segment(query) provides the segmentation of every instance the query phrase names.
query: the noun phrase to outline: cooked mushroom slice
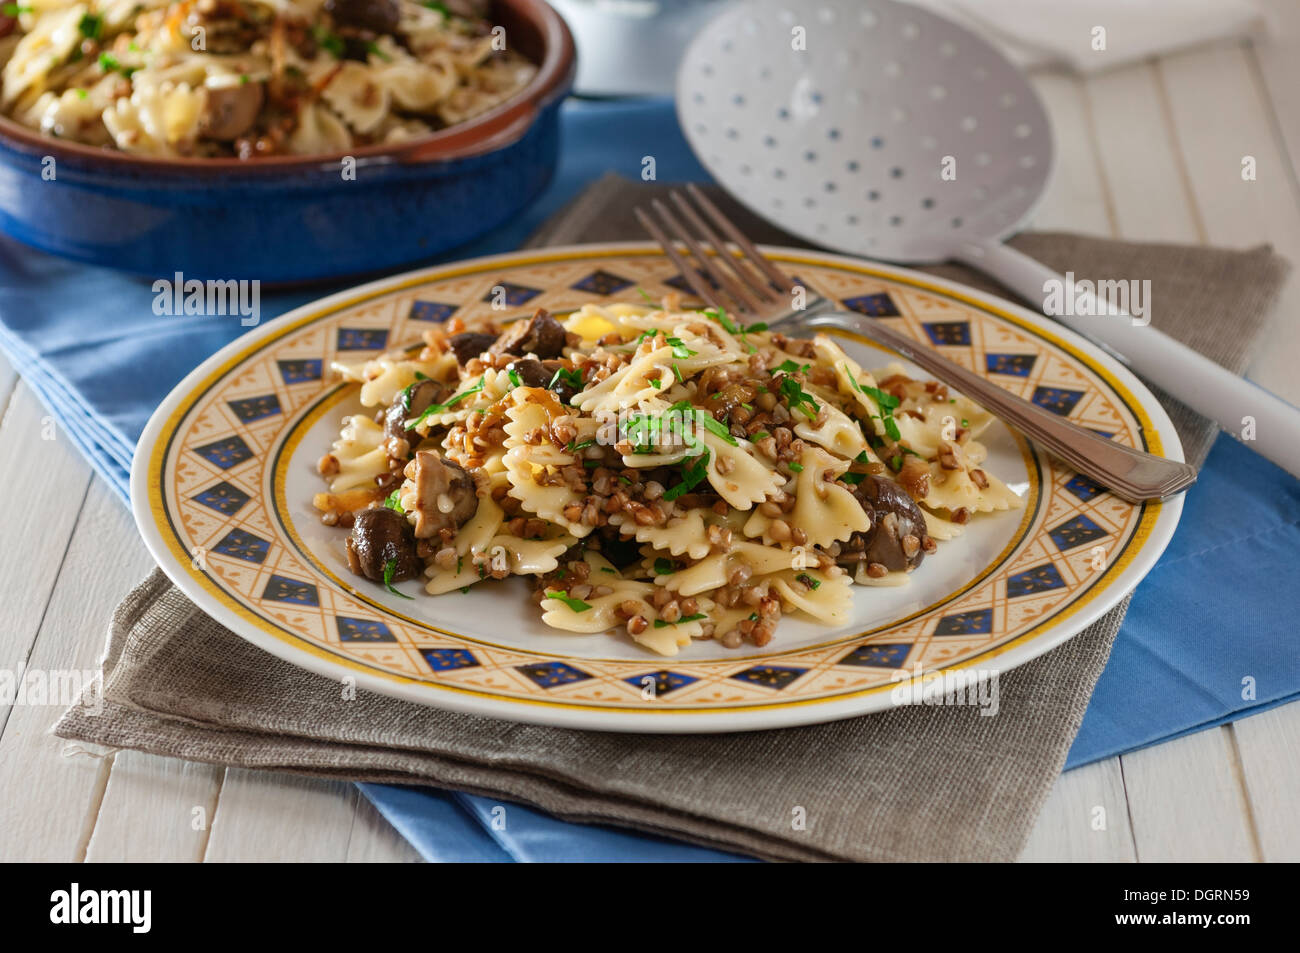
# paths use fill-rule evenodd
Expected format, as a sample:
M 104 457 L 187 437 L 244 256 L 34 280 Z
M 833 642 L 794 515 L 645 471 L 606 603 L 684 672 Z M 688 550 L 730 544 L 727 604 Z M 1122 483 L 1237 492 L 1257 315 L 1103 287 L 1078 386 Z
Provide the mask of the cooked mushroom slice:
M 212 140 L 231 141 L 245 134 L 252 128 L 265 101 L 264 85 L 260 82 L 244 81 L 206 86 L 206 105 L 200 121 L 203 136 Z
M 855 495 L 871 518 L 872 527 L 864 533 L 854 533 L 843 546 L 838 560 L 841 564 L 852 565 L 862 562 L 880 565 L 891 571 L 908 571 L 920 565 L 926 552 L 934 547 L 928 538 L 923 514 L 905 490 L 891 480 L 867 474 L 855 490 Z
M 409 440 L 413 443 L 419 443 L 419 435 L 405 426 L 408 421 L 418 418 L 426 409 L 446 396 L 446 387 L 442 383 L 431 380 L 423 380 L 398 393 L 393 402 L 385 413 L 384 430 L 388 437 Z
M 330 14 L 336 25 L 369 31 L 376 34 L 394 34 L 398 29 L 400 14 L 400 7 L 397 0 L 326 0 L 324 10 Z
M 406 468 L 406 476 L 414 482 L 416 491 L 413 509 L 416 517 L 415 535 L 418 540 L 434 536 L 443 530 L 456 530 L 475 514 L 478 504 L 475 482 L 469 472 L 456 463 L 442 458 L 436 451 L 420 450 Z
M 490 349 L 493 354 L 508 354 L 520 356 L 531 354 L 542 360 L 561 356 L 566 340 L 566 333 L 562 325 L 544 309 L 538 309 L 528 321 L 518 321 L 508 327 L 497 339 Z
M 490 349 L 498 337 L 490 333 L 480 332 L 463 332 L 449 338 L 448 343 L 456 357 L 461 367 Z
M 394 510 L 380 506 L 363 510 L 355 514 L 351 535 L 346 544 L 349 565 L 353 572 L 378 582 L 392 582 L 419 577 L 422 567 L 417 554 L 412 528 L 407 520 Z M 388 565 L 393 567 L 385 580 L 385 569 Z

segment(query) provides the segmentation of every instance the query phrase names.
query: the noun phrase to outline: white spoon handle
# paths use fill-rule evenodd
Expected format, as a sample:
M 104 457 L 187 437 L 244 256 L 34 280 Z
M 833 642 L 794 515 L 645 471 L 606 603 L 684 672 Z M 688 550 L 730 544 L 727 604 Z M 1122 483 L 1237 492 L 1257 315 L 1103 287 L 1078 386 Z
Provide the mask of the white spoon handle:
M 1105 348 L 1139 374 L 1238 438 L 1254 436 L 1246 445 L 1294 475 L 1300 476 L 1300 410 L 1153 328 L 1140 323 L 1111 302 L 1099 298 L 1039 262 L 1003 244 L 991 241 L 967 244 L 953 253 L 955 258 L 994 277 L 1044 313 Z M 1059 289 L 1060 299 L 1075 304 L 1064 313 L 1053 314 L 1047 306 L 1052 289 Z

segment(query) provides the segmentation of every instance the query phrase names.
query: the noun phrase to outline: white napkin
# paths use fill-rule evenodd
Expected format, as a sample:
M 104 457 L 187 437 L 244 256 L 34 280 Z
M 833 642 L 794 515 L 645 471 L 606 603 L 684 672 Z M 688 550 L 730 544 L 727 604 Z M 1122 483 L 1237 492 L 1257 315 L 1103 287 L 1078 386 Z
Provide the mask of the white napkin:
M 1022 68 L 1041 66 L 1063 66 L 1084 72 L 1093 72 L 1218 39 L 1247 36 L 1265 31 L 1265 18 L 1258 0 L 1047 0 L 911 0 L 917 4 L 956 21 L 984 35 Z M 1104 28 L 1105 50 L 1093 49 L 1095 28 Z

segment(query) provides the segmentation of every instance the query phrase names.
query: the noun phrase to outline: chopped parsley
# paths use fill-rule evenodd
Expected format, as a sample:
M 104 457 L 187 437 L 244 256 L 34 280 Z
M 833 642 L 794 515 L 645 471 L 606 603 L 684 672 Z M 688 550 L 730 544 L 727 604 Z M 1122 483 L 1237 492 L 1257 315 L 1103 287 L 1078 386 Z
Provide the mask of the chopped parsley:
M 684 378 L 678 364 L 675 361 L 672 366 L 674 374 L 679 382 L 684 384 Z
M 791 462 L 787 464 L 791 471 L 797 473 L 801 472 L 805 469 L 802 464 L 795 462 Z
M 969 423 L 968 419 L 964 418 L 961 421 L 961 426 L 964 428 L 969 428 Z
M 88 98 L 88 91 L 83 88 L 77 88 L 75 92 L 79 99 L 84 100 Z
M 779 371 L 787 373 L 805 372 L 810 368 L 811 364 L 806 364 L 800 365 L 791 359 L 787 359 L 779 365 L 771 370 L 770 374 Z
M 806 573 L 802 573 L 796 576 L 797 581 L 802 583 L 814 591 L 820 587 L 821 581 L 815 579 Z
M 703 613 L 695 613 L 682 617 L 676 622 L 671 623 L 657 618 L 654 622 L 654 628 L 661 628 L 705 619 L 708 617 Z
M 848 378 L 854 388 L 864 395 L 873 399 L 881 409 L 880 419 L 889 438 L 896 442 L 901 439 L 901 433 L 893 416 L 893 410 L 899 406 L 900 399 L 875 387 L 860 384 L 850 372 Z
M 20 5 L 16 3 L 4 3 L 0 10 L 5 16 L 16 17 L 22 14 L 33 12 L 33 7 Z
M 507 370 L 507 376 L 511 383 L 515 387 L 522 387 L 522 381 L 517 371 L 512 367 Z
M 609 567 L 600 567 L 600 571 L 611 574 L 617 575 L 617 571 L 613 568 Z
M 312 31 L 317 44 L 339 60 L 343 59 L 345 54 L 345 44 L 342 38 L 319 25 L 314 25 Z
M 677 569 L 676 563 L 664 557 L 658 557 L 654 563 L 654 571 L 656 575 L 665 575 L 675 573 Z
M 770 436 L 769 431 L 760 431 L 748 438 L 753 442 L 758 442 L 763 440 Z
M 400 488 L 393 490 L 391 494 L 386 498 L 384 506 L 400 514 L 406 514 L 400 500 Z
M 548 384 L 546 389 L 555 390 L 557 382 L 563 382 L 576 391 L 582 390 L 584 386 L 582 373 L 575 369 L 559 368 Z
M 820 411 L 820 406 L 810 395 L 805 392 L 799 382 L 790 376 L 782 376 L 778 389 L 780 394 L 786 401 L 792 411 L 799 410 L 809 418 L 814 420 Z
M 759 332 L 767 329 L 767 325 L 763 323 L 758 323 L 748 326 L 738 325 L 728 317 L 725 310 L 721 308 L 705 309 L 702 313 L 719 323 L 728 333 L 739 336 L 747 350 L 751 353 L 755 353 L 757 349 L 747 341 L 746 335 L 751 332 Z
M 575 444 L 572 440 L 566 448 L 566 452 L 574 453 L 582 450 L 594 445 L 596 440 L 590 438 L 580 443 Z
M 117 71 L 128 78 L 139 69 L 136 67 L 125 67 L 111 54 L 106 52 L 102 52 L 99 57 L 98 62 L 99 66 L 105 73 Z
M 851 486 L 855 486 L 861 483 L 867 474 L 858 472 L 846 472 L 838 479 L 842 482 Z
M 665 491 L 662 498 L 670 502 L 677 499 L 697 486 L 707 477 L 707 466 L 711 456 L 710 451 L 706 448 L 702 453 L 689 462 L 684 461 L 682 467 L 682 481 Z
M 78 29 L 83 37 L 93 40 L 98 40 L 101 34 L 103 25 L 103 17 L 96 15 L 88 13 L 83 15 L 78 24 Z
M 567 592 L 548 590 L 545 594 L 547 598 L 554 599 L 562 602 L 573 611 L 578 613 L 590 610 L 592 606 L 580 599 L 570 597 Z
M 367 53 L 375 56 L 386 62 L 392 62 L 392 57 L 380 49 L 374 41 L 367 43 L 366 47 Z
M 685 359 L 696 355 L 698 352 L 688 348 L 680 338 L 676 337 L 669 337 L 666 342 L 673 348 L 673 356 L 678 359 Z
M 442 0 L 421 0 L 421 4 L 425 7 L 441 14 L 446 19 L 450 19 L 452 15 L 450 11 Z
M 383 584 L 388 591 L 396 595 L 406 599 L 414 598 L 401 592 L 392 585 L 392 580 L 396 570 L 397 563 L 396 559 L 390 559 L 384 563 L 383 570 Z
M 485 377 L 480 377 L 477 384 L 456 395 L 444 404 L 433 403 L 421 413 L 419 417 L 406 422 L 405 429 L 413 429 L 428 418 L 449 409 L 464 399 L 482 391 L 485 385 Z

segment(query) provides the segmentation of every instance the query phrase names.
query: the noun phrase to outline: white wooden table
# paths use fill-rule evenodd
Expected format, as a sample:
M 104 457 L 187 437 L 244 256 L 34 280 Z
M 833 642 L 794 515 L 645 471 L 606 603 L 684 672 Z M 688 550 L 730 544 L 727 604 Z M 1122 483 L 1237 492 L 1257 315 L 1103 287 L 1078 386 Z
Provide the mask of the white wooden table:
M 1085 79 L 1051 73 L 1035 77 L 1057 129 L 1059 169 L 1034 227 L 1143 240 L 1246 246 L 1266 241 L 1300 265 L 1300 3 L 1278 0 L 1279 33 L 1266 43 L 1221 43 Z M 0 860 L 314 860 L 337 861 L 416 860 L 418 856 L 350 785 L 176 761 L 127 751 L 106 755 L 83 752 L 47 733 L 60 711 L 52 706 L 0 708 Z M 1025 860 L 1300 860 L 1300 819 L 1294 809 L 1300 781 L 1300 704 L 1070 772 L 1059 779 L 1024 852 Z M 5 623 L 0 629 L 0 670 L 94 668 L 114 604 L 153 566 L 124 508 L 64 439 L 41 439 L 47 412 L 0 358 L 0 494 L 6 501 L 0 575 Z M 1292 280 L 1250 377 L 1300 405 L 1300 285 Z M 1258 180 L 1243 183 L 1239 170 L 1246 154 L 1257 159 Z M 1093 829 L 1097 806 L 1105 809 L 1106 830 Z M 201 808 L 209 823 L 194 830 L 195 808 Z

